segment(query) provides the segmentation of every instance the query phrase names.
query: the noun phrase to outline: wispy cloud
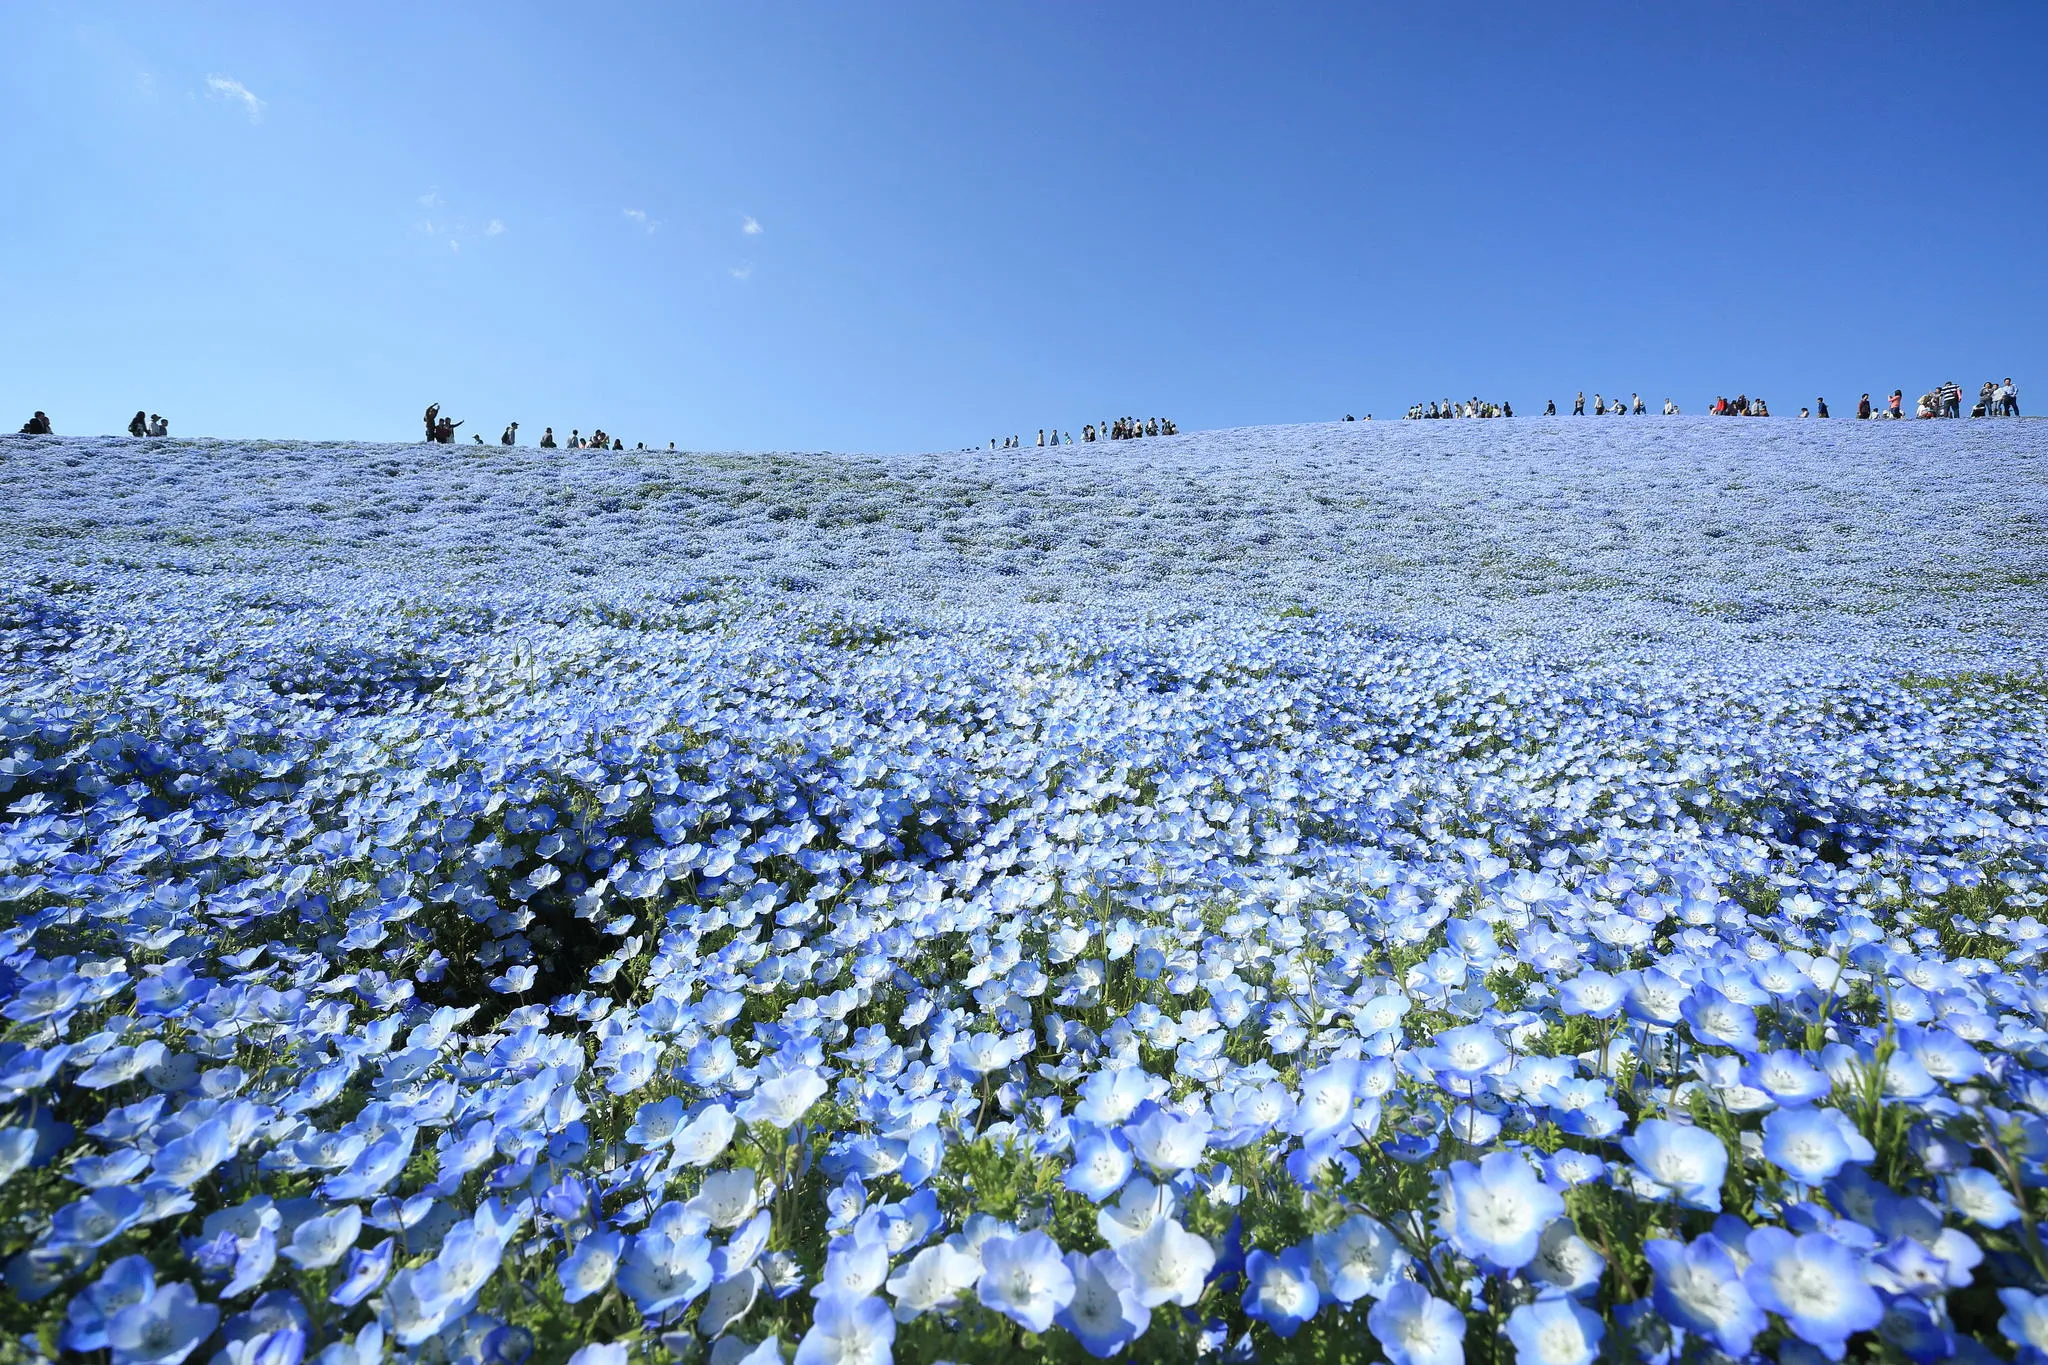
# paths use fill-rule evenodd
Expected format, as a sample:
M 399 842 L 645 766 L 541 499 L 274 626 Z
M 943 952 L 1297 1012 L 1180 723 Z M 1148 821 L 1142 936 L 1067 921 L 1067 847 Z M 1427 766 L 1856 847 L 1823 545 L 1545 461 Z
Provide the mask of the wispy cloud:
M 491 219 L 487 225 L 485 232 L 485 236 L 494 236 L 503 234 L 507 230 L 503 221 L 496 219 Z
M 652 219 L 644 210 L 628 208 L 622 211 L 624 216 L 629 220 L 643 227 L 648 234 L 653 234 L 659 225 L 659 221 Z
M 728 274 L 737 280 L 745 281 L 750 278 L 754 267 L 752 261 L 746 261 L 728 268 Z
M 746 235 L 760 235 L 763 230 L 760 225 L 754 217 L 747 215 L 742 215 L 742 222 L 741 231 Z
M 240 103 L 244 108 L 252 122 L 259 121 L 267 104 L 239 81 L 217 74 L 207 76 L 207 86 L 210 97 Z
M 423 208 L 432 209 L 439 206 L 443 202 L 435 191 L 431 191 L 419 197 L 417 201 Z

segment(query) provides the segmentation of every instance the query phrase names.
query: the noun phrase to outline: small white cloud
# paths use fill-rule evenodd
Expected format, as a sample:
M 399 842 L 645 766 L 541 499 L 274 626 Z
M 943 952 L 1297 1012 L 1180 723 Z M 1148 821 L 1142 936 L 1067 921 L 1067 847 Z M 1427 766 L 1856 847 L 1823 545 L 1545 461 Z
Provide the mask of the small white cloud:
M 757 220 L 751 216 L 742 215 L 742 224 L 741 231 L 747 235 L 761 235 L 762 229 Z
M 625 217 L 643 227 L 650 236 L 655 232 L 659 224 L 658 220 L 652 220 L 644 210 L 628 208 L 622 211 Z
M 503 234 L 507 229 L 501 220 L 491 219 L 485 230 L 485 236 L 494 236 Z
M 460 242 L 452 237 L 449 241 L 449 245 L 452 252 L 460 252 Z
M 207 85 L 210 97 L 240 103 L 245 109 L 251 121 L 259 121 L 267 103 L 258 97 L 239 81 L 215 74 L 207 76 Z
M 753 263 L 749 261 L 729 267 L 728 274 L 735 279 L 744 281 L 750 278 L 753 268 Z
M 442 203 L 436 191 L 431 191 L 419 197 L 417 201 L 422 207 L 430 209 L 437 207 Z

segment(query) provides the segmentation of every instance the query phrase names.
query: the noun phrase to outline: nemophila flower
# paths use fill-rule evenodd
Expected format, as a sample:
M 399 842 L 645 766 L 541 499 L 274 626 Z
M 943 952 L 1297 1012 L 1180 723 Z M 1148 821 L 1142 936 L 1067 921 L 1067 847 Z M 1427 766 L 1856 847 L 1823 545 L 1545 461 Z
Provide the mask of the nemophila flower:
M 666 1145 L 683 1127 L 687 1110 L 681 1096 L 671 1096 L 641 1105 L 636 1112 L 634 1120 L 625 1133 L 626 1140 L 642 1147 L 657 1147 Z
M 722 1154 L 730 1143 L 737 1127 L 737 1121 L 733 1111 L 721 1105 L 714 1104 L 707 1107 L 671 1136 L 668 1145 L 676 1160 L 687 1166 L 699 1167 L 708 1165 Z M 794 1097 L 785 1095 L 775 1103 L 779 1104 Z
M 1744 1282 L 1743 1267 L 1726 1244 L 1714 1237 L 1702 1237 L 1688 1244 L 1655 1237 L 1644 1242 L 1644 1252 L 1654 1273 L 1653 1299 L 1658 1312 L 1686 1330 L 1708 1338 L 1726 1354 L 1739 1358 L 1748 1354 L 1752 1340 L 1767 1324 Z
M 1100 1203 L 1121 1188 L 1133 1169 L 1134 1163 L 1128 1146 L 1119 1135 L 1111 1131 L 1089 1127 L 1076 1136 L 1068 1167 L 1062 1178 L 1062 1185 L 1096 1203 Z
M 1663 1027 L 1674 1025 L 1681 1019 L 1683 1007 L 1692 994 L 1682 982 L 1659 970 L 1653 968 L 1629 973 L 1626 977 L 1624 1007 L 1630 1018 L 1642 1023 Z
M 710 1246 L 702 1236 L 645 1231 L 635 1236 L 617 1271 L 617 1282 L 643 1315 L 653 1317 L 690 1304 L 711 1285 Z
M 888 1277 L 890 1259 L 886 1245 L 878 1241 L 842 1239 L 829 1252 L 819 1282 L 811 1292 L 818 1298 L 860 1299 L 879 1291 Z
M 1570 1218 L 1564 1217 L 1556 1220 L 1545 1230 L 1536 1256 L 1525 1269 L 1528 1276 L 1550 1291 L 1582 1296 L 1596 1290 L 1606 1266 L 1606 1258 L 1581 1235 Z
M 354 1245 L 362 1226 L 362 1211 L 354 1205 L 346 1205 L 327 1214 L 306 1220 L 293 1230 L 289 1244 L 280 1251 L 284 1257 L 305 1270 L 323 1269 L 338 1262 Z
M 219 1319 L 219 1310 L 212 1305 L 200 1302 L 190 1286 L 181 1282 L 158 1286 L 148 1299 L 122 1307 L 108 1319 L 105 1335 L 115 1365 L 179 1365 L 212 1333 Z
M 51 1217 L 48 1240 L 52 1245 L 100 1248 L 140 1221 L 145 1204 L 141 1195 L 129 1187 L 111 1187 L 92 1191 L 84 1197 L 60 1208 Z
M 1563 1201 L 1519 1155 L 1511 1152 L 1494 1152 L 1478 1162 L 1454 1162 L 1439 1182 L 1439 1232 L 1462 1254 L 1490 1269 L 1517 1271 L 1535 1257 L 1544 1229 L 1564 1211 Z
M 1320 1283 L 1332 1298 L 1347 1306 L 1362 1297 L 1381 1297 L 1397 1282 L 1409 1266 L 1410 1258 L 1390 1229 L 1376 1219 L 1356 1213 L 1334 1228 L 1315 1235 L 1313 1242 L 1314 1263 Z
M 1450 1304 L 1433 1296 L 1420 1285 L 1410 1281 L 1396 1285 L 1374 1305 L 1367 1317 L 1368 1329 L 1392 1365 L 1456 1365 L 1464 1359 L 1463 1343 L 1467 1325 L 1464 1315 Z
M 825 1082 L 812 1070 L 804 1068 L 763 1081 L 748 1100 L 740 1106 L 739 1117 L 750 1123 L 763 1123 L 774 1128 L 789 1128 L 802 1119 L 804 1115 L 826 1092 Z
M 1261 1321 L 1283 1338 L 1292 1336 L 1302 1323 L 1314 1315 L 1321 1300 L 1308 1248 L 1297 1246 L 1284 1249 L 1276 1255 L 1260 1250 L 1253 1251 L 1246 1260 L 1245 1272 L 1246 1288 L 1241 1302 L 1245 1313 Z
M 1635 1172 L 1650 1186 L 1687 1206 L 1713 1211 L 1721 1209 L 1721 1189 L 1726 1173 L 1729 1153 L 1719 1138 L 1705 1129 L 1654 1118 L 1643 1122 L 1620 1145 L 1635 1162 Z
M 750 1167 L 708 1174 L 698 1194 L 689 1201 L 687 1207 L 703 1216 L 711 1228 L 722 1230 L 734 1229 L 752 1217 L 759 1204 L 759 1193 L 755 1172 Z
M 715 1281 L 707 1293 L 696 1324 L 699 1334 L 708 1337 L 716 1337 L 727 1331 L 751 1310 L 765 1282 L 759 1271 L 750 1267 L 738 1274 Z
M 154 1295 L 156 1287 L 153 1270 L 147 1258 L 138 1255 L 125 1257 L 112 1263 L 94 1284 L 72 1298 L 68 1306 L 62 1344 L 72 1351 L 96 1351 L 108 1347 L 106 1332 L 110 1319 L 123 1308 L 148 1302 Z
M 1599 1344 L 1606 1331 L 1600 1317 L 1571 1298 L 1552 1298 L 1518 1306 L 1509 1316 L 1504 1331 L 1516 1348 L 1517 1365 L 1589 1365 L 1599 1353 Z
M 1123 1128 L 1122 1133 L 1134 1155 L 1158 1175 L 1170 1176 L 1192 1168 L 1200 1162 L 1207 1146 L 1210 1128 L 1205 1116 L 1195 1119 L 1147 1103 L 1140 1111 L 1136 1120 Z
M 820 1302 L 810 1330 L 799 1343 L 793 1365 L 890 1365 L 896 1325 L 888 1304 L 877 1298 L 847 1299 L 834 1296 Z
M 618 1232 L 602 1231 L 585 1236 L 557 1266 L 557 1275 L 562 1287 L 564 1302 L 577 1303 L 608 1288 L 612 1283 L 625 1248 L 625 1237 Z
M 1763 1155 L 1794 1181 L 1815 1186 L 1836 1176 L 1846 1163 L 1874 1161 L 1877 1152 L 1846 1115 L 1834 1108 L 1801 1108 L 1779 1110 L 1766 1117 L 1763 1128 Z
M 1114 1249 L 1118 1259 L 1130 1270 L 1138 1300 L 1148 1310 L 1165 1302 L 1191 1308 L 1200 1296 L 1208 1273 L 1217 1260 L 1215 1250 L 1206 1239 L 1186 1230 L 1174 1218 L 1162 1216 L 1153 1220 L 1142 1232 Z
M 1793 1106 L 1809 1103 L 1827 1096 L 1833 1084 L 1824 1072 L 1810 1065 L 1799 1052 L 1778 1050 L 1756 1059 L 1743 1072 L 1746 1081 L 1771 1095 L 1779 1104 Z
M 2018 1206 L 2001 1179 L 1992 1172 L 1972 1167 L 1964 1167 L 1949 1175 L 1944 1183 L 1949 1205 L 1965 1217 L 1983 1226 L 1995 1229 L 2007 1227 L 2019 1216 Z
M 1622 1010 L 1626 997 L 1626 985 L 1604 972 L 1587 970 L 1559 984 L 1557 988 L 1560 1007 L 1566 1015 L 1582 1015 L 1600 1019 L 1611 1018 Z
M 1178 1205 L 1169 1188 L 1155 1184 L 1145 1176 L 1137 1176 L 1125 1184 L 1114 1204 L 1097 1211 L 1097 1232 L 1112 1249 L 1117 1248 L 1140 1235 L 1156 1221 L 1173 1216 Z
M 396 1238 L 390 1238 L 368 1250 L 357 1248 L 350 1251 L 339 1282 L 330 1294 L 330 1302 L 345 1307 L 352 1307 L 377 1290 L 390 1270 L 396 1251 Z
M 980 1302 L 1032 1332 L 1043 1333 L 1050 1327 L 1057 1312 L 1068 1304 L 1074 1293 L 1074 1279 L 1056 1244 L 1043 1232 L 1031 1232 L 1015 1238 L 992 1238 L 980 1247 L 983 1270 L 978 1289 Z
M 1998 1290 L 1998 1297 L 2005 1310 L 1998 1323 L 1998 1329 L 2008 1341 L 2020 1348 L 2020 1359 L 2031 1362 L 2048 1359 L 2048 1294 L 2035 1294 L 2021 1288 L 2006 1288 Z
M 1132 1116 L 1151 1093 L 1151 1079 L 1137 1067 L 1120 1067 L 1095 1072 L 1082 1084 L 1079 1103 L 1075 1107 L 1075 1118 L 1097 1125 L 1110 1126 L 1121 1124 Z
M 1724 1047 L 1747 1053 L 1758 1049 L 1755 1011 L 1747 1005 L 1732 1000 L 1719 991 L 1702 987 L 1687 998 L 1682 1007 L 1682 1013 L 1696 1041 L 1705 1046 Z
M 943 1242 L 922 1249 L 899 1271 L 887 1280 L 887 1289 L 895 1301 L 895 1316 L 902 1321 L 908 1321 L 924 1312 L 951 1308 L 967 1290 L 973 1288 L 982 1272 L 982 1263 L 977 1257 Z
M 1782 1317 L 1796 1337 L 1818 1348 L 1831 1359 L 1842 1359 L 1849 1335 L 1876 1327 L 1883 1315 L 1882 1302 L 1866 1281 L 1854 1252 L 1823 1233 L 1800 1236 L 1766 1226 L 1751 1233 L 1746 1248 L 1751 1259 L 1743 1280 L 1759 1307 Z

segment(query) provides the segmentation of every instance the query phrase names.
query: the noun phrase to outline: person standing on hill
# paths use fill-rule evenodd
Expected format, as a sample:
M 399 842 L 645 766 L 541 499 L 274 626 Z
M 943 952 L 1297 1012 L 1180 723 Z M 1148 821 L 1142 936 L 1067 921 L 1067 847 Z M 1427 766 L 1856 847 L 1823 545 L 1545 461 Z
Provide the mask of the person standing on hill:
M 1860 398 L 1856 415 L 1858 419 L 1868 419 L 1872 417 L 1873 409 L 1869 393 L 1864 393 Z
M 424 418 L 425 432 L 425 440 L 429 443 L 435 443 L 438 439 L 438 431 L 437 422 L 441 406 L 438 402 L 430 405 L 426 410 Z
M 1816 402 L 1816 414 L 1817 418 L 1825 419 L 1830 416 L 1824 397 L 1817 397 Z
M 1581 417 L 1585 415 L 1585 398 L 1583 391 L 1579 391 L 1576 397 L 1573 408 L 1573 415 Z
M 148 421 L 146 412 L 139 410 L 130 421 L 127 428 L 128 434 L 132 437 L 145 437 L 148 433 Z
M 1887 415 L 1891 419 L 1903 420 L 1903 389 L 1895 389 L 1888 402 Z
M 2020 414 L 2018 405 L 2016 388 L 2011 377 L 2006 377 L 1997 391 L 2000 414 L 2007 417 L 2018 417 Z
M 501 446 L 512 446 L 516 444 L 516 435 L 519 424 L 515 421 L 507 426 L 501 436 Z
M 1953 380 L 1943 384 L 1938 391 L 1941 416 L 1950 419 L 1959 418 L 1961 390 Z

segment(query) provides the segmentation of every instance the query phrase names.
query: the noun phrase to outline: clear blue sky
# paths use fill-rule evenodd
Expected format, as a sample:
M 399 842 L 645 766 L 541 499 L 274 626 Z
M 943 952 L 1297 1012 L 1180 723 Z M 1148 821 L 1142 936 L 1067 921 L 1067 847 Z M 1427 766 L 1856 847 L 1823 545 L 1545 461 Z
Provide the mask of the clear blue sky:
M 507 419 L 694 448 L 933 449 L 1129 413 L 1174 415 L 1186 429 L 1400 412 L 1412 400 L 1479 393 L 1536 412 L 1546 397 L 1633 389 L 1696 411 L 1716 392 L 1763 394 L 1785 415 L 1821 392 L 1842 412 L 1857 394 L 2014 374 L 2027 409 L 2046 403 L 2048 4 L 1990 4 L 960 4 L 56 4 L 0 4 L 1 420 L 47 408 L 61 432 L 118 431 L 137 406 L 167 413 L 177 434 L 410 439 L 431 399 L 492 440 Z

